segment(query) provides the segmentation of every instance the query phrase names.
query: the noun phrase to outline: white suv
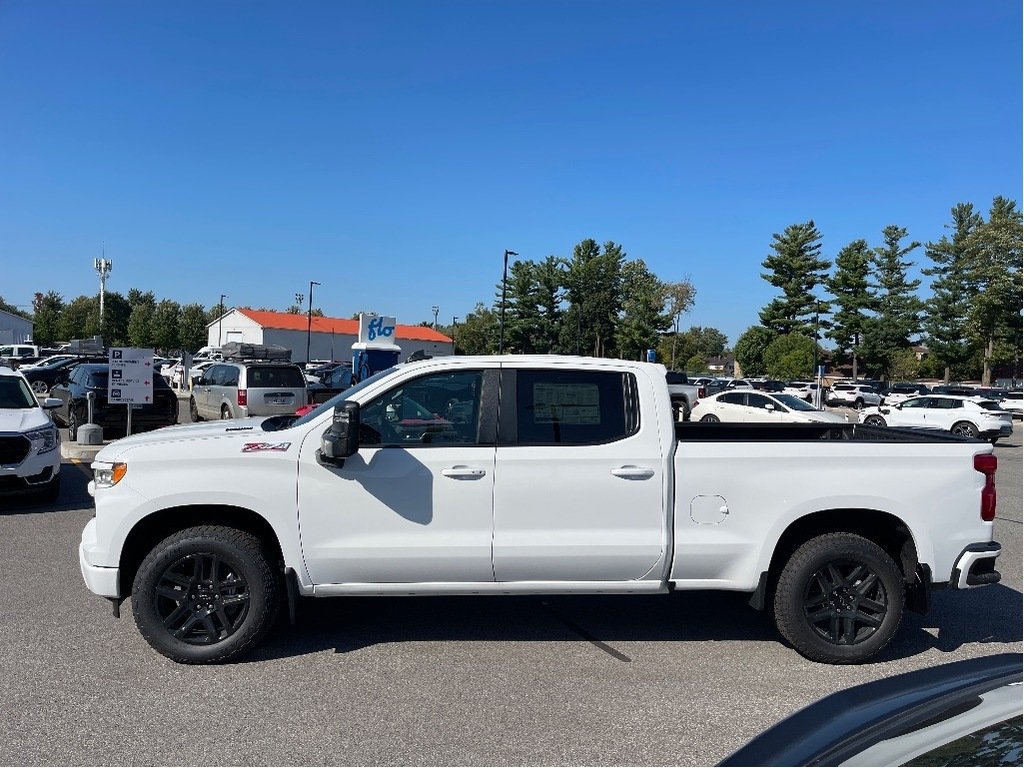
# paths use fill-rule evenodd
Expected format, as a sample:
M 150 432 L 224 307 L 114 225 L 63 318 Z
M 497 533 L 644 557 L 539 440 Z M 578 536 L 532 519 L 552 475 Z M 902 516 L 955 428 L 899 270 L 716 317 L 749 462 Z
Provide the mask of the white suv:
M 60 451 L 59 431 L 46 411 L 61 406 L 61 400 L 47 397 L 41 407 L 24 375 L 0 363 L 0 494 L 35 493 L 48 502 L 55 501 L 59 493 Z
M 866 406 L 877 406 L 881 404 L 882 398 L 874 389 L 868 386 L 854 383 L 837 383 L 831 389 L 828 396 L 827 405 L 852 407 L 859 410 Z

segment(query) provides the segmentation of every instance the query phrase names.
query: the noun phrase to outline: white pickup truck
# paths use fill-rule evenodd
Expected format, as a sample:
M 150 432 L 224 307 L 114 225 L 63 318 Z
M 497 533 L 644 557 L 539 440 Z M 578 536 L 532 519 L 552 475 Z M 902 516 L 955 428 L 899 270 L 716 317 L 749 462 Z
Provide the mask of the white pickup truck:
M 924 612 L 931 588 L 965 589 L 999 581 L 993 532 L 996 460 L 989 444 L 947 436 L 853 424 L 764 425 L 676 423 L 662 365 L 590 358 L 507 356 L 438 358 L 399 366 L 368 378 L 301 418 L 278 416 L 167 428 L 117 441 L 101 451 L 92 466 L 96 514 L 83 531 L 79 557 L 87 588 L 118 605 L 130 594 L 139 631 L 156 650 L 181 663 L 219 662 L 247 651 L 268 632 L 280 607 L 293 609 L 301 596 L 599 593 L 663 593 L 684 588 L 749 592 L 754 608 L 771 607 L 781 635 L 807 658 L 830 663 L 861 662 L 879 651 L 895 635 L 905 608 Z

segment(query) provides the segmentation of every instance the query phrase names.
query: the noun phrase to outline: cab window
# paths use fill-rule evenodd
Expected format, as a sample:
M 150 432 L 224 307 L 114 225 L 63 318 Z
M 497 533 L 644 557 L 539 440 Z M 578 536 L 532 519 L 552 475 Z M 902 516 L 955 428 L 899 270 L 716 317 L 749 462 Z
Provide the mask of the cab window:
M 483 376 L 481 371 L 460 371 L 427 375 L 402 384 L 364 405 L 360 412 L 360 441 L 361 445 L 388 447 L 413 447 L 437 445 L 453 446 L 477 444 Z
M 524 370 L 517 371 L 516 385 L 517 425 L 517 444 L 522 445 L 592 445 L 609 443 L 626 438 L 638 430 L 635 382 L 632 375 L 608 371 Z

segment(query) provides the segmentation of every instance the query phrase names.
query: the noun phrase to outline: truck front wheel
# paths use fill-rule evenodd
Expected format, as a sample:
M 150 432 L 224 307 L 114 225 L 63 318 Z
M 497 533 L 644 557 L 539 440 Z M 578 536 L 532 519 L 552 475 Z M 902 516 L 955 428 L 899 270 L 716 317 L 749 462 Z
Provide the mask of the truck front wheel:
M 198 526 L 175 533 L 156 545 L 140 565 L 133 584 L 132 604 L 136 623 L 145 640 L 160 653 L 180 663 L 200 664 L 224 662 L 248 651 L 257 644 L 272 626 L 278 609 L 281 591 L 280 580 L 272 569 L 259 539 L 247 532 L 220 526 Z
M 774 604 L 775 620 L 780 633 L 802 655 L 814 661 L 837 664 L 860 663 L 877 654 L 894 636 L 902 619 L 905 583 L 893 558 L 874 542 L 851 533 L 832 533 L 812 538 L 797 549 L 783 568 L 777 585 Z

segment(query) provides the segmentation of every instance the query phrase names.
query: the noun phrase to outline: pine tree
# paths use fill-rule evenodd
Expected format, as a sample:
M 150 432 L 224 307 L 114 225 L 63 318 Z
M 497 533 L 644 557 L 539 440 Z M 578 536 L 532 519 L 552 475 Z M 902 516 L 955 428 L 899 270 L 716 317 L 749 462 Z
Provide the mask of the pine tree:
M 1014 201 L 997 195 L 991 206 L 988 221 L 983 223 L 976 232 L 977 248 L 972 250 L 967 272 L 967 281 L 972 294 L 972 304 L 969 314 L 969 328 L 981 346 L 983 361 L 982 384 L 988 387 L 991 383 L 993 364 L 1020 357 L 1021 345 L 1022 277 L 1022 216 Z
M 782 335 L 796 331 L 812 337 L 815 333 L 815 315 L 821 313 L 822 303 L 814 296 L 815 288 L 823 283 L 825 272 L 831 264 L 828 260 L 820 258 L 821 236 L 812 219 L 806 223 L 787 226 L 782 235 L 774 234 L 771 247 L 775 253 L 765 258 L 761 265 L 770 271 L 762 274 L 762 278 L 783 291 L 783 296 L 772 300 L 759 314 L 762 325 Z
M 566 297 L 569 303 L 566 320 L 562 328 L 562 346 L 571 351 L 600 357 L 615 355 L 615 330 L 622 306 L 622 265 L 625 260 L 625 254 L 621 246 L 607 241 L 602 250 L 594 240 L 586 239 L 576 245 L 566 275 Z
M 897 355 L 910 346 L 911 340 L 921 332 L 921 317 L 924 307 L 923 303 L 914 293 L 920 285 L 920 280 L 907 280 L 907 273 L 913 262 L 904 260 L 905 256 L 922 245 L 914 240 L 904 248 L 900 243 L 907 235 L 907 229 L 892 225 L 883 228 L 884 245 L 875 248 L 872 261 L 873 275 L 877 282 L 876 307 L 877 315 L 868 321 L 864 336 L 865 356 L 876 370 L 884 375 L 888 374 Z
M 869 278 L 871 259 L 871 252 L 866 240 L 860 239 L 852 242 L 841 250 L 835 259 L 835 273 L 825 281 L 826 288 L 835 298 L 833 302 L 836 308 L 832 316 L 832 327 L 825 335 L 835 342 L 838 355 L 844 358 L 848 353 L 852 360 L 854 379 L 858 374 L 858 356 L 862 339 L 874 301 L 870 291 Z
M 619 355 L 625 359 L 646 360 L 646 349 L 655 349 L 662 332 L 670 327 L 672 319 L 665 311 L 667 295 L 666 285 L 649 270 L 643 260 L 638 259 L 624 263 L 622 270 L 622 302 L 623 312 L 616 329 L 616 343 Z
M 926 302 L 927 311 L 924 322 L 930 356 L 944 367 L 944 381 L 949 382 L 952 369 L 961 374 L 969 364 L 972 352 L 968 336 L 968 318 L 971 301 L 971 292 L 968 282 L 968 269 L 975 259 L 974 251 L 978 245 L 976 233 L 984 221 L 970 203 L 961 203 L 951 208 L 952 222 L 945 227 L 952 230 L 952 238 L 945 235 L 937 242 L 926 244 L 926 254 L 935 266 L 922 270 L 924 274 L 936 278 L 931 282 L 932 295 Z

